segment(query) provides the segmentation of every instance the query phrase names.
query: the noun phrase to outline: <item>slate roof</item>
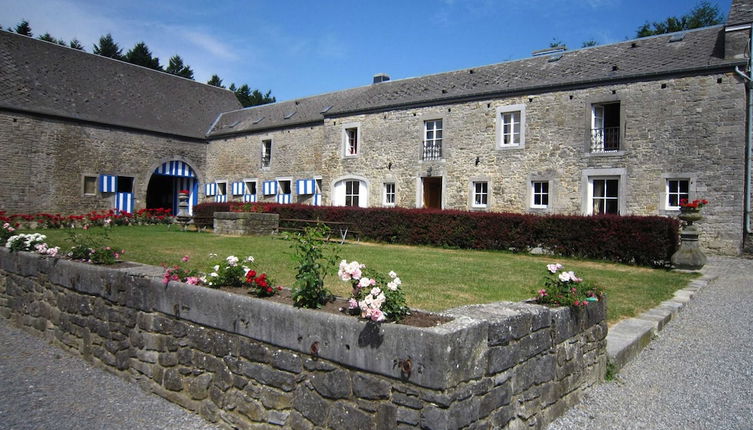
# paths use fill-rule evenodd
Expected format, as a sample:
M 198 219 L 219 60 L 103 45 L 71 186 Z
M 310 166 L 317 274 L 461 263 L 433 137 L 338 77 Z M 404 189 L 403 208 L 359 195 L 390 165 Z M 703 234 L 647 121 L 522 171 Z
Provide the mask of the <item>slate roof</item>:
M 499 97 L 578 86 L 596 85 L 623 80 L 663 76 L 729 67 L 738 64 L 744 64 L 744 60 L 725 60 L 723 55 L 724 35 L 722 26 L 714 26 L 685 32 L 655 36 L 565 52 L 556 60 L 554 55 L 542 56 L 414 78 L 390 81 L 322 95 L 250 108 L 222 114 L 210 133 L 211 137 L 234 133 L 250 132 L 300 123 L 321 121 L 324 117 L 386 110 L 403 107 L 439 104 L 463 100 Z M 295 109 L 297 113 L 286 122 L 284 116 Z M 319 113 L 328 106 L 333 106 L 324 114 Z M 682 40 L 669 42 L 682 34 Z
M 733 0 L 730 10 L 727 22 L 727 25 L 731 26 L 741 24 L 745 24 L 753 22 L 753 3 L 749 0 Z
M 205 139 L 207 131 L 220 113 L 237 109 L 240 105 L 233 92 L 138 66 L 0 30 L 0 107 L 70 118 L 194 138 Z

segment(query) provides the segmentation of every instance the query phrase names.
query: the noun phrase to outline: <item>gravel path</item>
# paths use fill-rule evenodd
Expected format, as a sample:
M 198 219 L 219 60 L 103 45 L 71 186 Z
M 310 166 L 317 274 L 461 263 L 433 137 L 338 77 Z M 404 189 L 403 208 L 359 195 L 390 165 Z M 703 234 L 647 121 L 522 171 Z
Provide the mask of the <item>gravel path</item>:
M 48 344 L 39 338 L 11 326 L 8 321 L 0 316 L 0 429 L 134 429 L 212 429 L 216 428 L 198 416 L 155 395 L 144 392 L 139 387 L 101 369 L 93 367 L 78 357 Z
M 602 384 L 588 392 L 581 403 L 551 425 L 548 430 L 581 429 L 747 429 L 753 429 L 753 297 L 753 260 L 713 257 L 704 269 L 705 274 L 720 276 L 698 293 L 688 305 L 635 360 L 624 367 L 613 382 Z

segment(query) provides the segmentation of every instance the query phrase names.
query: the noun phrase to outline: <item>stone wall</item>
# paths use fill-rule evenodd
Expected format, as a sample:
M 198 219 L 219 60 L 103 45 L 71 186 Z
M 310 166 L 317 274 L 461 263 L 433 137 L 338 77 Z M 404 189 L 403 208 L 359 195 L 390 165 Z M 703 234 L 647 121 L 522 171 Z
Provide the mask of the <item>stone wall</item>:
M 0 164 L 2 171 L 0 178 L 0 209 L 12 213 L 59 212 L 65 214 L 81 214 L 93 210 L 112 209 L 114 205 L 113 193 L 85 195 L 83 188 L 83 177 L 105 174 L 134 177 L 134 208 L 145 208 L 146 191 L 154 169 L 166 161 L 179 160 L 189 163 L 203 181 L 207 143 L 191 139 L 174 137 L 138 131 L 12 112 L 0 111 L 0 149 L 4 155 Z
M 231 212 L 215 212 L 214 217 L 213 232 L 216 234 L 241 235 L 269 235 L 278 231 L 279 225 L 279 215 L 267 213 Z
M 584 388 L 600 380 L 606 368 L 605 302 L 589 304 L 586 309 L 550 308 L 524 303 L 499 303 L 463 307 L 447 312 L 454 320 L 433 328 L 417 328 L 400 325 L 367 323 L 351 317 L 295 308 L 278 303 L 175 282 L 165 286 L 159 280 L 160 268 L 129 263 L 103 267 L 0 249 L 0 314 L 95 363 L 223 426 L 240 428 L 281 427 L 297 429 L 324 428 L 390 429 L 419 427 L 429 429 L 481 428 L 540 429 L 578 400 Z
M 323 125 L 224 138 L 210 144 L 208 179 L 238 180 L 246 176 L 266 180 L 282 177 L 297 179 L 321 176 L 324 204 L 331 204 L 331 186 L 341 178 L 364 178 L 369 186 L 368 206 L 382 206 L 382 183 L 395 182 L 397 206 L 417 207 L 422 205 L 421 177 L 442 176 L 444 208 L 478 210 L 471 206 L 471 181 L 489 182 L 489 211 L 578 214 L 587 213 L 588 176 L 621 174 L 621 214 L 674 216 L 679 212 L 664 209 L 666 178 L 691 178 L 691 198 L 705 198 L 712 203 L 704 209 L 705 220 L 700 224 L 702 245 L 713 252 L 737 254 L 741 249 L 744 186 L 745 86 L 734 73 L 709 74 L 587 87 L 561 91 L 534 91 L 524 95 L 423 107 L 407 108 L 335 118 L 325 118 Z M 619 101 L 621 109 L 622 143 L 619 153 L 590 153 L 591 104 Z M 496 142 L 496 108 L 521 104 L 525 109 L 525 145 L 519 148 L 499 149 Z M 420 155 L 424 120 L 443 119 L 443 158 L 437 161 L 422 161 Z M 531 180 L 550 180 L 550 206 L 544 210 L 531 207 Z M 343 157 L 343 127 L 360 126 L 359 156 Z M 268 170 L 258 169 L 262 138 L 280 142 L 272 156 L 272 165 Z

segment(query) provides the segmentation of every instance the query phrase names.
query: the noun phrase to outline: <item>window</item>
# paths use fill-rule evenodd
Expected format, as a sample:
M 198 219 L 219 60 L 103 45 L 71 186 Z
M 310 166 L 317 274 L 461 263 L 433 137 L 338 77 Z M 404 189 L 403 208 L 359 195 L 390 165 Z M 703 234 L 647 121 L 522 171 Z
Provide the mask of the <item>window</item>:
M 666 179 L 666 195 L 667 199 L 665 203 L 667 210 L 679 210 L 680 206 L 680 201 L 684 199 L 689 201 L 690 191 L 690 180 L 686 179 Z
M 287 204 L 292 203 L 292 180 L 286 179 L 278 179 L 278 192 L 275 201 L 281 204 Z
M 438 160 L 442 158 L 442 136 L 443 132 L 442 127 L 442 119 L 424 121 L 424 136 L 422 156 L 422 160 Z
M 615 103 L 595 104 L 591 105 L 591 152 L 612 152 L 621 150 L 620 141 L 621 132 L 620 113 L 620 102 Z
M 270 167 L 271 162 L 272 140 L 263 140 L 262 143 L 261 164 L 262 168 L 266 168 Z
M 221 195 L 227 195 L 227 182 L 221 182 L 217 181 L 217 195 L 223 196 Z
M 343 138 L 344 156 L 351 157 L 359 155 L 360 134 L 360 130 L 357 124 L 345 124 L 343 131 Z
M 472 207 L 477 208 L 486 208 L 488 205 L 488 182 L 472 182 L 473 194 L 473 200 Z
M 84 176 L 83 181 L 83 195 L 96 195 L 96 184 L 97 176 Z
M 547 208 L 549 205 L 549 181 L 533 181 L 532 183 L 531 198 L 531 208 Z
M 514 147 L 515 148 L 523 147 L 525 143 L 525 105 L 518 105 L 502 106 L 497 108 L 497 146 L 502 149 Z
M 125 193 L 129 193 L 133 192 L 133 185 L 134 177 L 117 176 L 117 192 Z
M 359 205 L 360 185 L 359 181 L 352 180 L 345 182 L 345 206 L 349 206 L 358 207 Z
M 591 210 L 590 214 L 596 215 L 601 214 L 619 214 L 619 179 L 603 178 L 592 178 L 589 185 L 591 192 Z
M 245 183 L 245 192 L 244 194 L 252 195 L 256 195 L 257 193 L 257 184 L 256 180 L 246 180 Z
M 387 206 L 394 206 L 396 202 L 396 194 L 395 183 L 389 182 L 384 184 L 384 193 L 383 204 Z

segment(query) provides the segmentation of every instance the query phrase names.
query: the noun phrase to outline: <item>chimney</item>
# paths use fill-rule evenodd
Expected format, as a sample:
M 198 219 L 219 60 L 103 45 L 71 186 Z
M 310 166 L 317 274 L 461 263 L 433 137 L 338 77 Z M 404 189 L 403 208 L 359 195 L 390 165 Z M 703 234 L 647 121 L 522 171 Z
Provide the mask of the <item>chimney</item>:
M 380 73 L 373 75 L 373 84 L 375 84 L 388 81 L 390 80 L 390 76 L 384 73 Z

